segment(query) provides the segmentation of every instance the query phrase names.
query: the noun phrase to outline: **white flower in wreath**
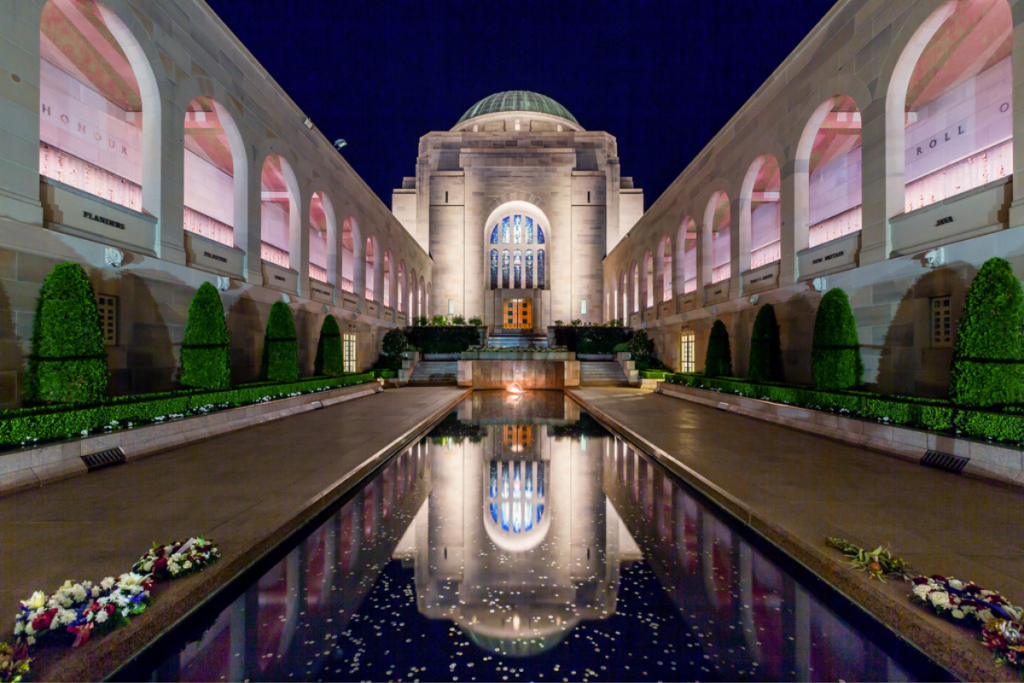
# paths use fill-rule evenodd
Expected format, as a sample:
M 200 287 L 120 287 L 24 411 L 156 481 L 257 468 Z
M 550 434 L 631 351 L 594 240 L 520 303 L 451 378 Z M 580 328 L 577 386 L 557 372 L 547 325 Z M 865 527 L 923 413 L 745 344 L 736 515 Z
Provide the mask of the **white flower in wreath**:
M 948 583 L 950 587 L 959 590 L 963 590 L 963 583 L 959 580 L 953 579 L 949 579 Z
M 25 628 L 25 624 L 20 621 L 16 621 L 14 629 L 14 635 L 18 636 L 24 632 Z
M 931 586 L 925 585 L 915 585 L 913 589 L 914 594 L 921 599 L 923 599 L 933 590 Z
M 47 601 L 46 596 L 42 591 L 35 591 L 27 601 L 22 601 L 22 604 L 29 609 L 39 609 L 45 606 Z
M 27 644 L 31 646 L 35 644 L 36 642 L 36 638 L 32 636 L 28 636 L 26 640 Z
M 77 611 L 68 609 L 58 612 L 51 624 L 51 628 L 55 628 L 59 625 L 71 625 L 78 617 Z
M 993 615 L 991 609 L 981 609 L 977 611 L 976 617 L 983 623 L 986 623 L 993 619 Z
M 31 636 L 35 633 L 35 631 L 31 624 L 31 620 L 25 624 L 24 629 L 26 635 Z
M 143 591 L 142 583 L 145 578 L 144 576 L 133 572 L 128 572 L 120 576 L 118 580 L 122 589 L 127 590 L 134 594 Z
M 188 560 L 187 560 L 182 564 L 182 568 L 186 570 L 192 567 L 192 562 Z
M 105 577 L 100 583 L 100 587 L 104 590 L 109 590 L 113 587 L 115 583 L 115 579 L 112 577 Z
M 142 569 L 147 572 L 151 571 L 154 564 L 154 560 L 150 560 L 143 564 Z
M 167 567 L 170 574 L 175 575 L 180 572 L 180 566 L 175 562 L 169 560 Z
M 88 596 L 88 592 L 85 587 L 80 584 L 77 584 L 72 587 L 70 591 L 71 595 L 76 602 L 81 602 L 85 600 Z
M 936 590 L 929 593 L 928 595 L 928 599 L 935 607 L 942 608 L 949 605 L 949 596 L 945 592 Z
M 95 619 L 96 623 L 103 623 L 108 620 L 108 615 L 105 610 L 101 610 L 95 614 Z
M 957 619 L 962 619 L 965 617 L 965 613 L 961 609 L 957 608 L 951 611 L 951 615 Z

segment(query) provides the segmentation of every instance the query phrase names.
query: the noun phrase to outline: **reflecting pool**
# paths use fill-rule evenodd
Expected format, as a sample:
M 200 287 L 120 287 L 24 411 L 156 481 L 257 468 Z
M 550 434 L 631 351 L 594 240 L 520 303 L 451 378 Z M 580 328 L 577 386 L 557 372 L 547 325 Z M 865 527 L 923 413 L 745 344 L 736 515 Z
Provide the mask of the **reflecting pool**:
M 734 524 L 628 444 L 609 433 L 560 392 L 534 392 L 517 399 L 500 392 L 476 392 L 424 438 L 393 459 L 355 495 L 259 578 L 236 588 L 221 611 L 198 618 L 137 663 L 133 675 L 145 675 L 153 661 L 152 680 L 678 680 L 682 679 L 871 680 L 932 679 L 946 675 L 760 541 L 749 542 Z

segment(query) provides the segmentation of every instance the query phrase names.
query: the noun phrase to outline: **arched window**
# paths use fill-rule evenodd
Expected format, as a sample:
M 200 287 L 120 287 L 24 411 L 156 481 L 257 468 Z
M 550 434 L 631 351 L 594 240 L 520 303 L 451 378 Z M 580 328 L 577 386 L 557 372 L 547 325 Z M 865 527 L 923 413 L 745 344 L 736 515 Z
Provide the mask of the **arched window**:
M 366 239 L 365 258 L 365 278 L 366 284 L 365 288 L 367 300 L 376 301 L 377 274 L 377 260 L 374 246 L 375 238 L 371 236 Z
M 342 234 L 342 290 L 354 293 L 356 292 L 354 279 L 355 275 L 355 264 L 354 245 L 359 242 L 360 238 L 358 224 L 355 218 L 350 215 L 344 220 Z
M 765 154 L 757 158 L 749 167 L 741 189 L 740 200 L 739 233 L 741 237 L 740 272 L 755 269 L 780 260 L 781 256 L 781 213 L 780 209 L 781 185 L 780 167 L 773 155 Z M 745 244 L 749 249 L 749 263 L 742 252 Z
M 659 241 L 658 254 L 655 266 L 661 270 L 658 276 L 658 282 L 661 293 L 661 302 L 667 302 L 672 300 L 674 296 L 673 285 L 673 259 L 671 238 L 667 235 L 663 235 Z
M 392 289 L 391 274 L 391 256 L 389 251 L 384 253 L 383 280 L 383 304 L 386 308 L 391 306 L 391 293 Z
M 731 275 L 731 211 L 729 197 L 724 191 L 717 191 L 712 195 L 705 212 L 704 235 L 710 239 L 710 254 L 712 266 L 710 284 L 730 279 Z
M 207 96 L 199 96 L 191 102 L 186 112 L 184 126 L 184 198 L 183 227 L 187 231 L 229 246 L 235 246 L 234 224 L 236 215 L 240 216 L 243 226 L 246 219 L 245 194 L 245 150 L 240 134 L 226 110 L 217 102 Z M 236 159 L 240 174 L 239 183 L 235 182 Z M 234 201 L 224 201 L 230 197 Z
M 526 250 L 525 259 L 522 249 L 500 249 L 502 274 L 499 279 L 497 272 L 498 249 L 491 250 L 485 263 L 485 268 L 490 267 L 490 276 L 489 280 L 491 288 L 544 288 L 547 280 L 541 272 L 542 264 L 540 253 L 535 254 L 532 249 Z M 513 211 L 497 220 L 488 230 L 490 244 L 511 247 L 522 244 L 544 244 L 545 240 L 542 226 L 537 218 L 526 213 L 526 211 Z
M 546 273 L 545 250 L 541 249 L 537 253 L 537 278 L 538 282 L 537 286 L 543 289 L 546 285 Z M 538 231 L 540 230 L 538 225 Z
M 309 277 L 320 282 L 333 284 L 336 276 L 336 252 L 335 221 L 333 209 L 329 199 L 321 192 L 316 192 L 310 200 Z
M 299 225 L 298 192 L 298 184 L 290 165 L 280 154 L 271 153 L 264 162 L 261 174 L 261 255 L 263 260 L 281 267 L 297 270 L 299 253 L 293 253 L 292 243 L 298 236 Z

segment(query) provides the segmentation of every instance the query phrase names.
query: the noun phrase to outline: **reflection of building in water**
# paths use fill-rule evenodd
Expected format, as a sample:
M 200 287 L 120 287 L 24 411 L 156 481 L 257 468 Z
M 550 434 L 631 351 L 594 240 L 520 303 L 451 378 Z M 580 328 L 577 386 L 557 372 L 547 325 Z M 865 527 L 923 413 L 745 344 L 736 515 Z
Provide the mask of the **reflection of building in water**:
M 540 392 L 545 400 L 529 401 L 529 414 L 500 418 L 491 403 L 502 395 L 474 396 L 474 405 L 461 407 L 460 419 L 477 419 L 487 434 L 479 444 L 466 440 L 444 452 L 435 449 L 430 495 L 394 554 L 414 562 L 418 610 L 429 618 L 453 620 L 477 644 L 490 651 L 513 656 L 532 655 L 556 645 L 580 620 L 605 618 L 614 612 L 621 560 L 638 558 L 636 547 L 595 481 L 601 481 L 601 448 L 588 449 L 579 439 L 549 437 L 549 427 L 562 426 L 578 418 L 578 408 L 554 392 Z

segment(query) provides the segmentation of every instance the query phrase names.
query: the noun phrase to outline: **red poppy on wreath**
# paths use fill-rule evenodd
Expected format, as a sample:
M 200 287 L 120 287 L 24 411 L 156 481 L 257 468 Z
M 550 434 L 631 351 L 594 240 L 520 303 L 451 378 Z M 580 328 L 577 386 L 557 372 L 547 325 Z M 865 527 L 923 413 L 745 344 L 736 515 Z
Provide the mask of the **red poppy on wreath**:
M 32 620 L 32 627 L 34 631 L 44 631 L 49 629 L 58 609 L 54 608 L 41 613 Z
M 168 563 L 168 558 L 160 556 L 155 562 L 152 568 L 152 573 L 155 575 L 162 575 L 166 572 Z

